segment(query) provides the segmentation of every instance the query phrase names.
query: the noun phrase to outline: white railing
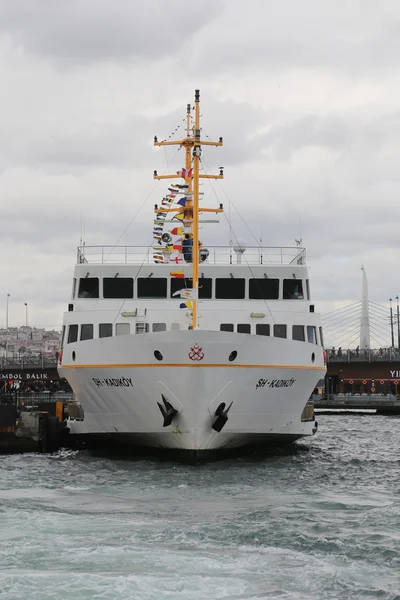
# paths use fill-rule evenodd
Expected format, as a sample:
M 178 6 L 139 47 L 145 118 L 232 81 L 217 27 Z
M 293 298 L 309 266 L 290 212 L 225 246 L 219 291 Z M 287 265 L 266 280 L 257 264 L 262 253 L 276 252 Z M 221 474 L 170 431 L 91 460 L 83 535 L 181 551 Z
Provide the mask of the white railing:
M 301 265 L 306 263 L 306 252 L 304 248 L 296 247 L 276 247 L 252 246 L 246 247 L 245 251 L 236 252 L 232 246 L 208 246 L 207 250 L 209 254 L 203 263 L 221 265 L 227 264 L 276 265 Z M 153 247 L 137 246 L 79 246 L 77 252 L 77 264 L 87 263 L 94 264 L 155 264 Z M 176 258 L 180 256 L 177 252 L 164 254 L 164 263 L 184 266 L 185 262 L 180 260 L 176 263 Z

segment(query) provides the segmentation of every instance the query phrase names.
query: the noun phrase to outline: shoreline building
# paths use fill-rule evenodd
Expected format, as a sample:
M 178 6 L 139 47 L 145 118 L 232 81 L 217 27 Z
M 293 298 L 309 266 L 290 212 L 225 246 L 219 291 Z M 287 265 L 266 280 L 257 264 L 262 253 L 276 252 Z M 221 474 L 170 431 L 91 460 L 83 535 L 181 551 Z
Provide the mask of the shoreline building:
M 38 356 L 43 356 L 48 357 L 55 356 L 59 349 L 61 332 L 54 330 L 47 330 L 43 328 L 38 328 L 24 325 L 20 327 L 0 328 L 0 356 L 7 358 L 11 357 Z

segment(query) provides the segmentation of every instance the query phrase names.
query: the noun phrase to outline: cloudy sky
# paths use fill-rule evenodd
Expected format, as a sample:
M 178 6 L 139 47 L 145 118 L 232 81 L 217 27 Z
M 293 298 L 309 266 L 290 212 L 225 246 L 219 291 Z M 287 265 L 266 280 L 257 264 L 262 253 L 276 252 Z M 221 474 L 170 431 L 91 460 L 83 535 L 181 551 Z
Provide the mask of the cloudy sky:
M 318 310 L 326 312 L 361 299 L 361 264 L 368 272 L 371 300 L 387 305 L 389 296 L 400 294 L 400 282 L 397 273 L 400 213 L 400 40 L 400 1 L 394 0 L 202 0 L 196 3 L 178 0 L 0 0 L 0 137 L 0 204 L 1 208 L 0 271 L 1 290 L 0 325 L 5 323 L 6 294 L 10 292 L 9 325 L 24 325 L 24 302 L 28 302 L 30 325 L 60 327 L 70 292 L 72 271 L 84 220 L 86 244 L 148 244 L 151 238 L 152 206 L 163 195 L 163 182 L 154 187 L 152 169 L 163 171 L 176 152 L 153 149 L 153 134 L 163 139 L 181 122 L 195 87 L 201 88 L 204 131 L 211 137 L 224 136 L 224 148 L 208 150 L 205 158 L 211 167 L 225 166 L 223 187 L 215 186 L 221 202 L 231 197 L 233 229 L 250 244 L 262 234 L 265 245 L 291 245 L 301 236 L 307 248 L 313 295 Z M 223 241 L 228 241 L 228 227 L 223 222 L 218 231 Z M 127 226 L 153 188 L 153 193 L 125 233 Z M 216 201 L 213 192 L 204 187 L 210 202 Z M 181 167 L 179 155 L 172 165 Z M 236 209 L 248 223 L 246 228 Z

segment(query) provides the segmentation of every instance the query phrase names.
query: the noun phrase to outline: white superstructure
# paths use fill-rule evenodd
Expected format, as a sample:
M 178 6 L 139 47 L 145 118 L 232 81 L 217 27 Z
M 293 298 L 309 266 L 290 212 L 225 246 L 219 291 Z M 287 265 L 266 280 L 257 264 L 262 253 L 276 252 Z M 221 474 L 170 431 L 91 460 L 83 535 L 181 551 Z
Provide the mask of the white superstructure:
M 291 441 L 314 433 L 316 428 L 312 410 L 304 410 L 309 398 L 325 371 L 321 323 L 312 303 L 304 248 L 246 248 L 242 246 L 209 248 L 199 256 L 174 258 L 172 244 L 169 253 L 160 240 L 164 258 L 154 257 L 154 247 L 80 247 L 74 273 L 72 297 L 64 319 L 60 372 L 69 382 L 84 410 L 84 420 L 69 423 L 73 434 L 91 434 L 105 445 L 115 439 L 143 447 L 185 451 L 197 458 L 208 451 L 236 449 L 243 446 Z M 185 181 L 188 201 L 183 213 L 183 232 L 193 231 L 195 221 L 197 234 L 192 236 L 193 248 L 199 246 L 196 208 L 199 173 L 195 161 L 199 135 L 191 138 L 187 135 L 182 146 L 193 140 L 193 177 L 188 160 Z

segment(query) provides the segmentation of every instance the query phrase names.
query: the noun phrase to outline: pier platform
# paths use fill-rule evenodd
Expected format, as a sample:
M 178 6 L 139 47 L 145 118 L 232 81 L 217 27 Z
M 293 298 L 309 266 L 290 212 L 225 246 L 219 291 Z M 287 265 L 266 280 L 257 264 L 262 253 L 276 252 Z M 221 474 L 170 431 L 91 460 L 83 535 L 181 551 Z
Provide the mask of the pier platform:
M 313 395 L 314 408 L 320 414 L 324 411 L 338 411 L 342 412 L 357 411 L 374 411 L 380 415 L 400 415 L 400 396 L 372 394 L 357 394 L 353 395 L 347 394 L 336 394 L 338 395 L 323 396 Z

